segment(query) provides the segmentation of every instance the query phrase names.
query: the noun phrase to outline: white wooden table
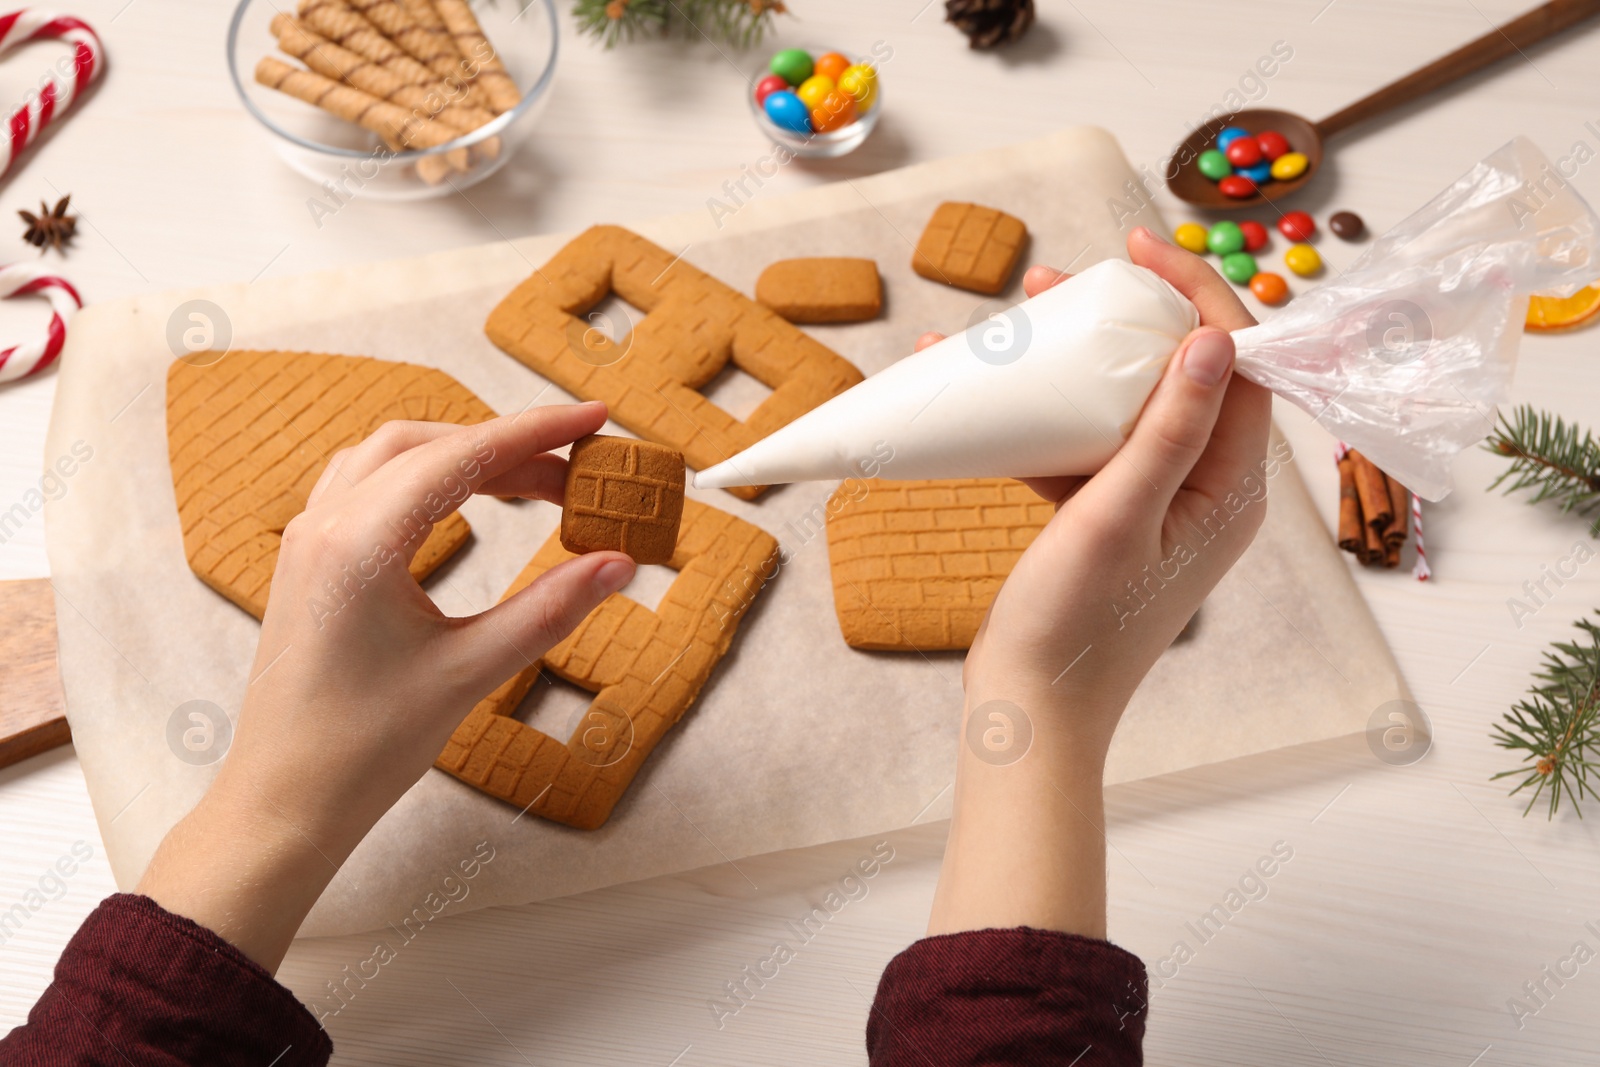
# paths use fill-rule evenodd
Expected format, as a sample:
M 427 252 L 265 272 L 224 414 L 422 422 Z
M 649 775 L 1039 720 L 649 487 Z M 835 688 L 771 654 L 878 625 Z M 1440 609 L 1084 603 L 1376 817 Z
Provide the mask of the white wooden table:
M 1586 537 L 1584 524 L 1482 492 L 1500 464 L 1479 452 L 1458 463 L 1459 492 L 1429 512 L 1428 541 L 1438 580 L 1421 586 L 1399 572 L 1360 574 L 1361 585 L 1436 733 L 1433 751 L 1414 767 L 1385 766 L 1360 736 L 1121 787 L 1111 793 L 1111 936 L 1146 959 L 1155 989 L 1147 1050 L 1152 1064 L 1568 1064 L 1592 1059 L 1600 961 L 1556 983 L 1543 977 L 1582 941 L 1600 951 L 1600 860 L 1595 819 L 1527 817 L 1488 776 L 1510 763 L 1488 740 L 1489 726 L 1522 691 L 1544 645 L 1600 603 L 1600 563 L 1588 563 L 1519 625 L 1507 602 Z M 568 35 L 550 112 L 513 167 L 462 197 L 400 207 L 357 200 L 318 228 L 305 204 L 317 190 L 280 164 L 233 97 L 222 53 L 228 4 L 160 0 L 81 0 L 73 9 L 103 31 L 113 65 L 80 114 L 50 135 L 0 188 L 0 216 L 71 191 L 82 235 L 63 268 L 91 302 L 153 289 L 248 279 L 698 208 L 766 148 L 746 117 L 740 75 L 756 57 L 726 59 L 706 43 L 641 43 L 610 54 Z M 515 909 L 492 909 L 432 923 L 327 1021 L 343 1064 L 802 1064 L 862 1062 L 864 1016 L 883 963 L 921 932 L 934 885 L 943 827 L 890 834 L 895 860 L 737 1013 L 717 1020 L 710 1007 L 872 844 L 847 842 Z M 777 40 L 895 49 L 883 72 L 889 109 L 872 142 L 842 162 L 786 166 L 759 196 L 1027 138 L 1082 121 L 1113 129 L 1134 161 L 1157 169 L 1178 137 L 1281 40 L 1294 54 L 1256 93 L 1263 102 L 1318 117 L 1516 14 L 1520 0 L 1144 1 L 1050 0 L 1026 42 L 995 55 L 970 54 L 935 0 L 795 0 Z M 1600 144 L 1600 26 L 1591 26 L 1423 108 L 1412 108 L 1337 142 L 1334 169 L 1300 204 L 1318 215 L 1349 207 L 1383 230 L 1515 133 L 1528 133 L 1553 157 Z M 0 772 L 0 913 L 19 901 L 78 840 L 95 856 L 0 946 L 0 1028 L 22 1020 L 79 920 L 113 887 L 75 757 L 65 749 Z M 1526 343 L 1516 396 L 1600 427 L 1600 329 Z M 52 376 L 0 391 L 0 511 L 37 480 L 54 381 Z M 371 937 L 298 943 L 280 975 L 307 1002 L 337 1007 L 327 988 L 372 955 Z M 1203 942 L 1190 930 L 1278 841 L 1294 855 L 1249 903 Z M 1301 470 L 1331 520 L 1336 488 L 1324 437 L 1293 411 L 1279 414 L 1302 454 Z M 38 519 L 0 547 L 0 578 L 47 574 Z M 16 101 L 52 48 L 38 44 L 0 62 L 0 101 Z M 36 328 L 43 306 L 23 300 L 0 305 L 0 331 Z M 1543 980 L 1543 1006 L 1519 1028 L 1506 1002 Z M 1585 163 L 1573 181 L 1600 204 L 1600 166 Z M 1335 266 L 1354 253 L 1328 238 L 1321 244 Z M 12 237 L 0 260 L 34 254 Z

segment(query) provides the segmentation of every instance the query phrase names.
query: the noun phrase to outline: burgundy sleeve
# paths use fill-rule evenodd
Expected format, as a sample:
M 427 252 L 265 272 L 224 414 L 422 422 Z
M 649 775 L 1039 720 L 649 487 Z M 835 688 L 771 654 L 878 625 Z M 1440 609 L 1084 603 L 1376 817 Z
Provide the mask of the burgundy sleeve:
M 867 1046 L 872 1067 L 968 1067 L 994 1067 L 1013 1064 L 1080 1064 L 1084 1067 L 1136 1067 L 1141 1064 L 1147 990 L 1146 972 L 1137 957 L 1106 941 L 1023 927 L 942 935 L 919 940 L 890 962 L 881 980 L 868 1022 Z
M 51 984 L 30 1013 L 27 1023 L 0 1039 L 0 1063 L 24 1065 L 84 1065 L 176 1067 L 199 1064 L 221 1067 L 321 1067 L 331 1058 L 332 1042 L 307 1009 L 266 971 L 212 931 L 163 909 L 148 897 L 118 893 L 106 899 L 87 919 L 62 953 Z

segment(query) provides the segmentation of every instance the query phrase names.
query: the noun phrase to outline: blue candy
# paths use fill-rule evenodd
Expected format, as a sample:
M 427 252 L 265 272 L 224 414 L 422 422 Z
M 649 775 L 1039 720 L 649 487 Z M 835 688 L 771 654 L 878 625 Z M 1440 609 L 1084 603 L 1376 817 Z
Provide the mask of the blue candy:
M 768 118 L 779 127 L 800 134 L 809 134 L 813 132 L 809 110 L 796 94 L 789 90 L 779 90 L 768 95 L 763 103 L 763 107 Z
M 1228 145 L 1240 137 L 1249 136 L 1248 131 L 1235 126 L 1225 127 L 1217 134 L 1215 147 L 1220 151 L 1226 151 Z
M 1250 179 L 1259 186 L 1263 185 L 1271 179 L 1271 163 L 1265 160 L 1254 166 L 1246 168 L 1235 168 L 1235 172 Z

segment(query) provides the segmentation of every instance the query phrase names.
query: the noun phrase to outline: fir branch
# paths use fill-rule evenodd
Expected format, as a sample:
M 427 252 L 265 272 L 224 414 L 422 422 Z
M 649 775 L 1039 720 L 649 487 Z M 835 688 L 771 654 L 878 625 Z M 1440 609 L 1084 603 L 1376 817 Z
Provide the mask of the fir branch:
M 743 49 L 759 42 L 770 27 L 771 16 L 787 11 L 781 0 L 574 0 L 573 15 L 581 31 L 600 39 L 606 48 L 638 36 L 666 36 L 677 33 L 692 39 L 708 39 L 715 43 L 728 43 Z
M 1531 504 L 1556 499 L 1561 511 L 1587 515 L 1600 506 L 1600 446 L 1591 433 L 1548 413 L 1523 404 L 1509 421 L 1502 413 L 1500 426 L 1483 445 L 1487 450 L 1511 460 L 1510 467 L 1490 484 L 1489 491 L 1504 485 L 1504 494 L 1532 488 Z M 1600 522 L 1590 532 L 1597 532 Z
M 1491 780 L 1521 776 L 1511 795 L 1533 786 L 1525 816 L 1548 787 L 1548 818 L 1554 818 L 1564 794 L 1569 797 L 1578 816 L 1582 817 L 1580 802 L 1584 795 L 1600 800 L 1592 778 L 1600 769 L 1592 753 L 1600 746 L 1600 627 L 1587 617 L 1575 623 L 1584 636 L 1577 641 L 1552 643 L 1554 651 L 1547 651 L 1528 697 L 1516 704 L 1492 730 L 1492 740 L 1502 748 L 1525 753 L 1520 767 L 1493 775 Z

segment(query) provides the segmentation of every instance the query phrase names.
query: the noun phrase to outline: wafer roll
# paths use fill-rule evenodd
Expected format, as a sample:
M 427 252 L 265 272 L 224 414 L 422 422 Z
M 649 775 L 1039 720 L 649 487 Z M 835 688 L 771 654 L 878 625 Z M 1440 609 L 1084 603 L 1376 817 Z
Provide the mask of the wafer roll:
M 430 40 L 430 48 L 434 50 L 447 51 L 458 64 L 461 60 L 461 56 L 449 31 L 431 0 L 401 0 L 403 8 L 423 33 L 427 34 Z
M 441 102 L 459 103 L 482 108 L 487 105 L 461 76 L 443 76 L 424 65 L 394 42 L 385 37 L 372 23 L 342 3 L 316 0 L 302 4 L 299 21 L 305 26 L 342 47 L 361 55 L 394 74 L 402 80 L 438 97 Z
M 262 57 L 254 74 L 259 83 L 288 94 L 408 147 L 419 148 L 435 147 L 455 139 L 459 135 L 456 130 L 345 84 L 316 73 L 297 68 L 271 57 Z
M 407 81 L 394 71 L 337 44 L 285 13 L 280 13 L 272 19 L 271 28 L 284 52 L 302 60 L 311 69 L 328 77 L 347 81 L 356 88 L 402 107 L 417 111 L 465 133 L 495 118 L 489 110 L 448 102 L 443 93 L 428 91 Z
M 450 33 L 463 60 L 473 72 L 474 82 L 486 95 L 493 110 L 502 113 L 515 107 L 521 100 L 521 93 L 486 37 L 466 0 L 433 0 L 433 4 Z
M 415 163 L 416 174 L 426 185 L 435 186 L 445 181 L 451 169 L 456 151 L 440 155 L 420 156 Z M 405 146 L 393 140 L 385 140 L 389 148 L 396 152 L 406 151 Z M 453 169 L 466 169 L 465 167 L 457 166 Z
M 459 59 L 439 50 L 394 0 L 301 0 L 299 10 L 301 19 L 336 42 L 343 44 L 342 34 L 364 30 L 376 33 L 414 59 L 436 79 L 441 79 L 465 92 L 464 102 L 481 107 L 488 107 L 488 98 L 464 78 Z

